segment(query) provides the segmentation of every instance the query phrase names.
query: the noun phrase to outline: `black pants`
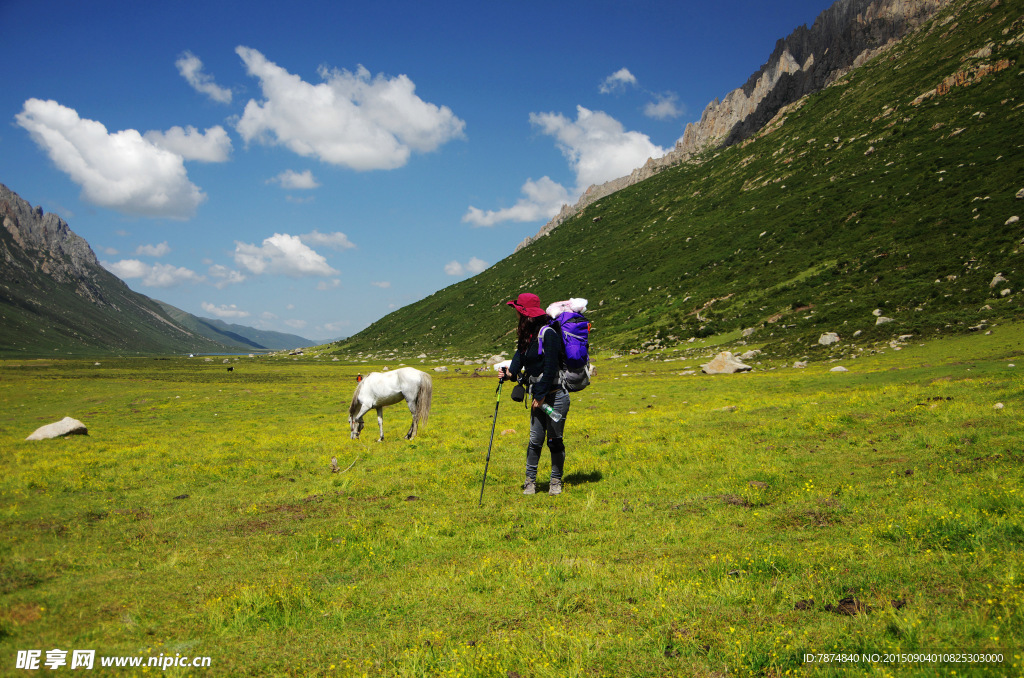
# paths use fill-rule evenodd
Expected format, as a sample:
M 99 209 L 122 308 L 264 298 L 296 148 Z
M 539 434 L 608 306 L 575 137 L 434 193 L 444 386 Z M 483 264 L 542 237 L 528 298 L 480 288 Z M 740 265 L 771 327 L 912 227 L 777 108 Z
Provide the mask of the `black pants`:
M 555 423 L 547 414 L 538 408 L 531 408 L 531 424 L 529 442 L 527 450 L 526 477 L 535 481 L 545 436 L 551 455 L 551 478 L 561 480 L 565 456 L 565 446 L 563 440 L 563 434 L 570 405 L 569 393 L 560 389 L 545 397 L 545 403 L 550 405 L 563 417 Z

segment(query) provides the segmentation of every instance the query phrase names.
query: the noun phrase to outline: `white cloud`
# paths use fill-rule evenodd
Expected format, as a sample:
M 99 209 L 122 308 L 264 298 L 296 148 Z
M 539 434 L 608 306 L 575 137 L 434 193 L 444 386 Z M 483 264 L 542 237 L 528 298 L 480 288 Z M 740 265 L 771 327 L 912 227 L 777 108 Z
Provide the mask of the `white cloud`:
M 166 241 L 165 241 L 157 245 L 142 245 L 137 248 L 135 252 L 136 255 L 149 256 L 158 258 L 170 253 L 171 249 Z
M 571 202 L 567 188 L 545 176 L 536 182 L 529 178 L 520 189 L 524 195 L 513 207 L 496 210 L 483 211 L 471 205 L 461 221 L 478 226 L 489 226 L 505 221 L 529 222 L 549 219 L 558 214 L 562 206 Z
M 201 307 L 204 311 L 222 319 L 228 318 L 233 319 L 245 318 L 250 316 L 249 312 L 241 310 L 234 304 L 217 306 L 208 302 L 202 302 Z
M 233 146 L 224 128 L 218 125 L 200 133 L 193 125 L 185 128 L 178 126 L 173 127 L 166 132 L 154 131 L 146 131 L 144 138 L 156 146 L 176 154 L 187 160 L 194 160 L 204 162 L 224 162 L 228 160 Z
M 343 232 L 337 232 L 324 234 L 315 230 L 310 233 L 297 236 L 305 243 L 311 245 L 324 246 L 332 249 L 339 250 L 351 249 L 356 247 Z
M 459 276 L 467 273 L 476 274 L 480 273 L 488 268 L 488 264 L 479 258 L 473 257 L 465 265 L 459 262 L 454 260 L 445 265 L 444 269 L 446 274 L 453 276 Z
M 375 282 L 371 282 L 371 285 L 383 289 L 388 289 L 391 287 L 391 283 L 388 281 L 379 281 Z
M 455 138 L 462 137 L 465 124 L 446 106 L 437 106 L 416 97 L 414 83 L 404 74 L 389 79 L 381 74 L 371 79 L 369 71 L 361 66 L 354 72 L 321 67 L 319 73 L 324 82 L 314 85 L 270 62 L 257 50 L 239 45 L 236 49 L 250 75 L 260 80 L 264 101 L 248 101 L 236 128 L 246 142 L 283 145 L 299 155 L 358 170 L 393 169 L 405 165 L 412 151 L 428 152 Z
M 116 262 L 101 262 L 104 267 L 118 277 L 124 279 L 141 279 L 143 285 L 149 287 L 168 288 L 187 283 L 196 283 L 204 281 L 204 277 L 186 268 L 165 264 L 147 264 L 138 260 L 129 259 Z
M 314 189 L 322 185 L 317 182 L 310 169 L 300 173 L 293 170 L 286 170 L 275 177 L 267 181 L 267 183 L 276 183 L 286 189 L 305 190 Z
M 320 291 L 325 291 L 338 288 L 341 284 L 341 279 L 333 279 L 331 280 L 326 280 L 322 281 L 317 284 L 316 289 Z
M 191 53 L 186 51 L 175 63 L 180 74 L 195 90 L 208 96 L 213 100 L 222 103 L 230 103 L 232 99 L 232 92 L 228 89 L 218 86 L 210 75 L 203 72 L 203 65 L 200 59 Z
M 105 254 L 109 256 L 115 256 L 119 254 L 119 250 L 115 248 L 111 247 L 101 247 L 100 250 Z
M 266 238 L 260 246 L 236 241 L 234 257 L 236 264 L 253 274 L 281 274 L 293 277 L 312 276 L 335 276 L 340 273 L 328 265 L 325 258 L 301 242 L 299 236 L 275 233 L 272 237 Z
M 285 324 L 294 329 L 304 329 L 308 324 L 306 321 L 298 319 L 293 319 L 289 320 L 285 320 Z
M 16 115 L 16 122 L 29 132 L 35 143 L 45 150 L 56 166 L 82 187 L 82 198 L 92 204 L 113 209 L 128 215 L 185 219 L 193 216 L 199 204 L 206 200 L 206 195 L 188 180 L 181 155 L 157 146 L 132 128 L 110 134 L 104 125 L 96 121 L 80 118 L 76 111 L 51 100 L 33 99 L 26 100 L 22 112 Z
M 247 278 L 244 274 L 239 271 L 228 268 L 222 265 L 211 265 L 208 271 L 209 275 L 219 280 L 214 285 L 219 289 L 223 289 L 229 285 L 244 282 Z
M 678 104 L 678 96 L 673 93 L 655 94 L 655 101 L 647 103 L 644 109 L 644 114 L 649 117 L 659 120 L 665 120 L 678 118 L 685 113 L 685 107 Z
M 628 85 L 637 86 L 637 79 L 627 68 L 623 67 L 605 79 L 600 85 L 599 90 L 601 93 L 606 94 L 622 90 Z
M 590 110 L 577 105 L 577 119 L 574 121 L 559 113 L 531 113 L 530 121 L 544 133 L 555 138 L 559 147 L 576 176 L 575 197 L 581 196 L 589 186 L 603 183 L 629 174 L 652 157 L 661 157 L 668 151 L 653 143 L 647 135 L 634 131 L 626 131 L 621 123 L 604 112 Z M 565 187 L 545 176 L 539 181 L 528 180 L 522 188 L 524 196 L 514 207 L 484 211 L 471 205 L 461 220 L 479 226 L 490 226 L 503 221 L 536 221 L 557 215 L 562 205 L 575 201 Z
M 663 156 L 668 150 L 654 144 L 647 135 L 634 131 L 626 131 L 620 122 L 603 112 L 590 110 L 577 105 L 577 119 L 573 121 L 560 114 L 551 113 L 531 114 L 529 119 L 544 133 L 554 137 L 576 175 L 577 183 L 577 194 L 581 194 L 587 187 L 627 175 L 645 163 L 648 158 Z

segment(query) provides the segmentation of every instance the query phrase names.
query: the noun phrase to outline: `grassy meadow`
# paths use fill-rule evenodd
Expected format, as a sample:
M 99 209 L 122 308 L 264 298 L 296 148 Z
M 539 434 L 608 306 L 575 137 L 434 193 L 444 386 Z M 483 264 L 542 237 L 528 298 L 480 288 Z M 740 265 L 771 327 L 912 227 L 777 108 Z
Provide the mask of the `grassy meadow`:
M 574 397 L 567 429 L 566 493 L 548 497 L 546 450 L 536 497 L 521 496 L 528 413 L 503 390 L 483 504 L 477 505 L 498 381 L 465 373 L 435 373 L 432 418 L 413 442 L 402 440 L 410 418 L 403 404 L 385 409 L 385 442 L 378 444 L 372 415 L 360 441 L 349 440 L 346 414 L 356 375 L 381 366 L 273 357 L 217 359 L 8 360 L 0 363 L 0 675 L 28 675 L 15 668 L 18 650 L 94 649 L 98 656 L 209 656 L 209 668 L 148 670 L 169 675 L 490 676 L 694 676 L 876 673 L 880 675 L 1020 675 L 1024 669 L 1024 545 L 1021 412 L 1024 377 L 1024 326 L 1004 325 L 987 334 L 944 339 L 837 362 L 813 359 L 805 370 L 764 359 L 751 374 L 700 375 L 708 348 L 671 360 L 600 356 L 593 386 Z M 1004 664 L 806 664 L 805 653 L 1003 653 Z M 35 428 L 66 416 L 86 422 L 90 435 L 40 442 L 23 441 Z M 98 661 L 91 674 L 141 675 L 145 669 L 103 669 Z

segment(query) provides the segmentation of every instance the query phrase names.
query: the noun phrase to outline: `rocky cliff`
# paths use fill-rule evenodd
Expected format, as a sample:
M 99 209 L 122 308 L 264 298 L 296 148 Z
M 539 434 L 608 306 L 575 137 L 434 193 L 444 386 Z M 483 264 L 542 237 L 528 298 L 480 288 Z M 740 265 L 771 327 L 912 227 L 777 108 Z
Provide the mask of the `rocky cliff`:
M 768 60 L 743 86 L 708 104 L 699 121 L 687 124 L 683 135 L 672 150 L 661 158 L 652 158 L 628 175 L 603 184 L 590 186 L 575 205 L 567 205 L 533 237 L 523 241 L 516 249 L 520 249 L 546 234 L 587 206 L 612 193 L 644 180 L 669 167 L 688 161 L 701 152 L 739 142 L 757 133 L 784 107 L 811 93 L 818 91 L 890 47 L 930 18 L 951 0 L 839 0 L 820 15 L 811 27 L 801 26 L 784 39 L 780 39 Z
M 72 286 L 78 295 L 94 303 L 111 304 L 101 292 L 97 278 L 103 270 L 91 248 L 86 241 L 73 232 L 65 221 L 55 214 L 43 213 L 41 207 L 32 208 L 30 204 L 0 183 L 0 219 L 8 237 L 0 238 L 0 255 L 5 265 L 0 281 L 7 283 L 41 274 L 58 283 Z
M 278 349 L 312 345 L 316 342 L 295 335 L 266 331 L 200 318 L 136 292 L 102 266 L 88 243 L 55 214 L 44 213 L 0 183 L 0 354 L 36 355 L 54 351 L 65 353 L 127 352 L 144 353 L 186 352 L 219 352 L 267 348 Z
M 126 284 L 101 266 L 89 244 L 72 231 L 63 219 L 34 207 L 0 183 L 0 348 L 0 352 L 29 355 L 57 351 L 61 353 L 198 351 L 224 350 L 224 345 L 192 333 L 173 321 L 155 301 L 131 290 Z

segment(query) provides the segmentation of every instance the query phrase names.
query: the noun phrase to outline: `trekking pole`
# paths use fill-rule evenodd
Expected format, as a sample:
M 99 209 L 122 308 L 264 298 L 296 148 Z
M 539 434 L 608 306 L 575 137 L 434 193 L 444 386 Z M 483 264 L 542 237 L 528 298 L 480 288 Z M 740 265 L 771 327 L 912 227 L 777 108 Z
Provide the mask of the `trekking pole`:
M 479 506 L 482 506 L 482 501 L 491 452 L 495 430 L 498 410 L 500 403 L 500 397 L 504 376 L 499 379 L 499 384 L 496 391 L 496 401 L 494 415 L 492 421 L 492 428 L 483 477 L 479 502 Z

